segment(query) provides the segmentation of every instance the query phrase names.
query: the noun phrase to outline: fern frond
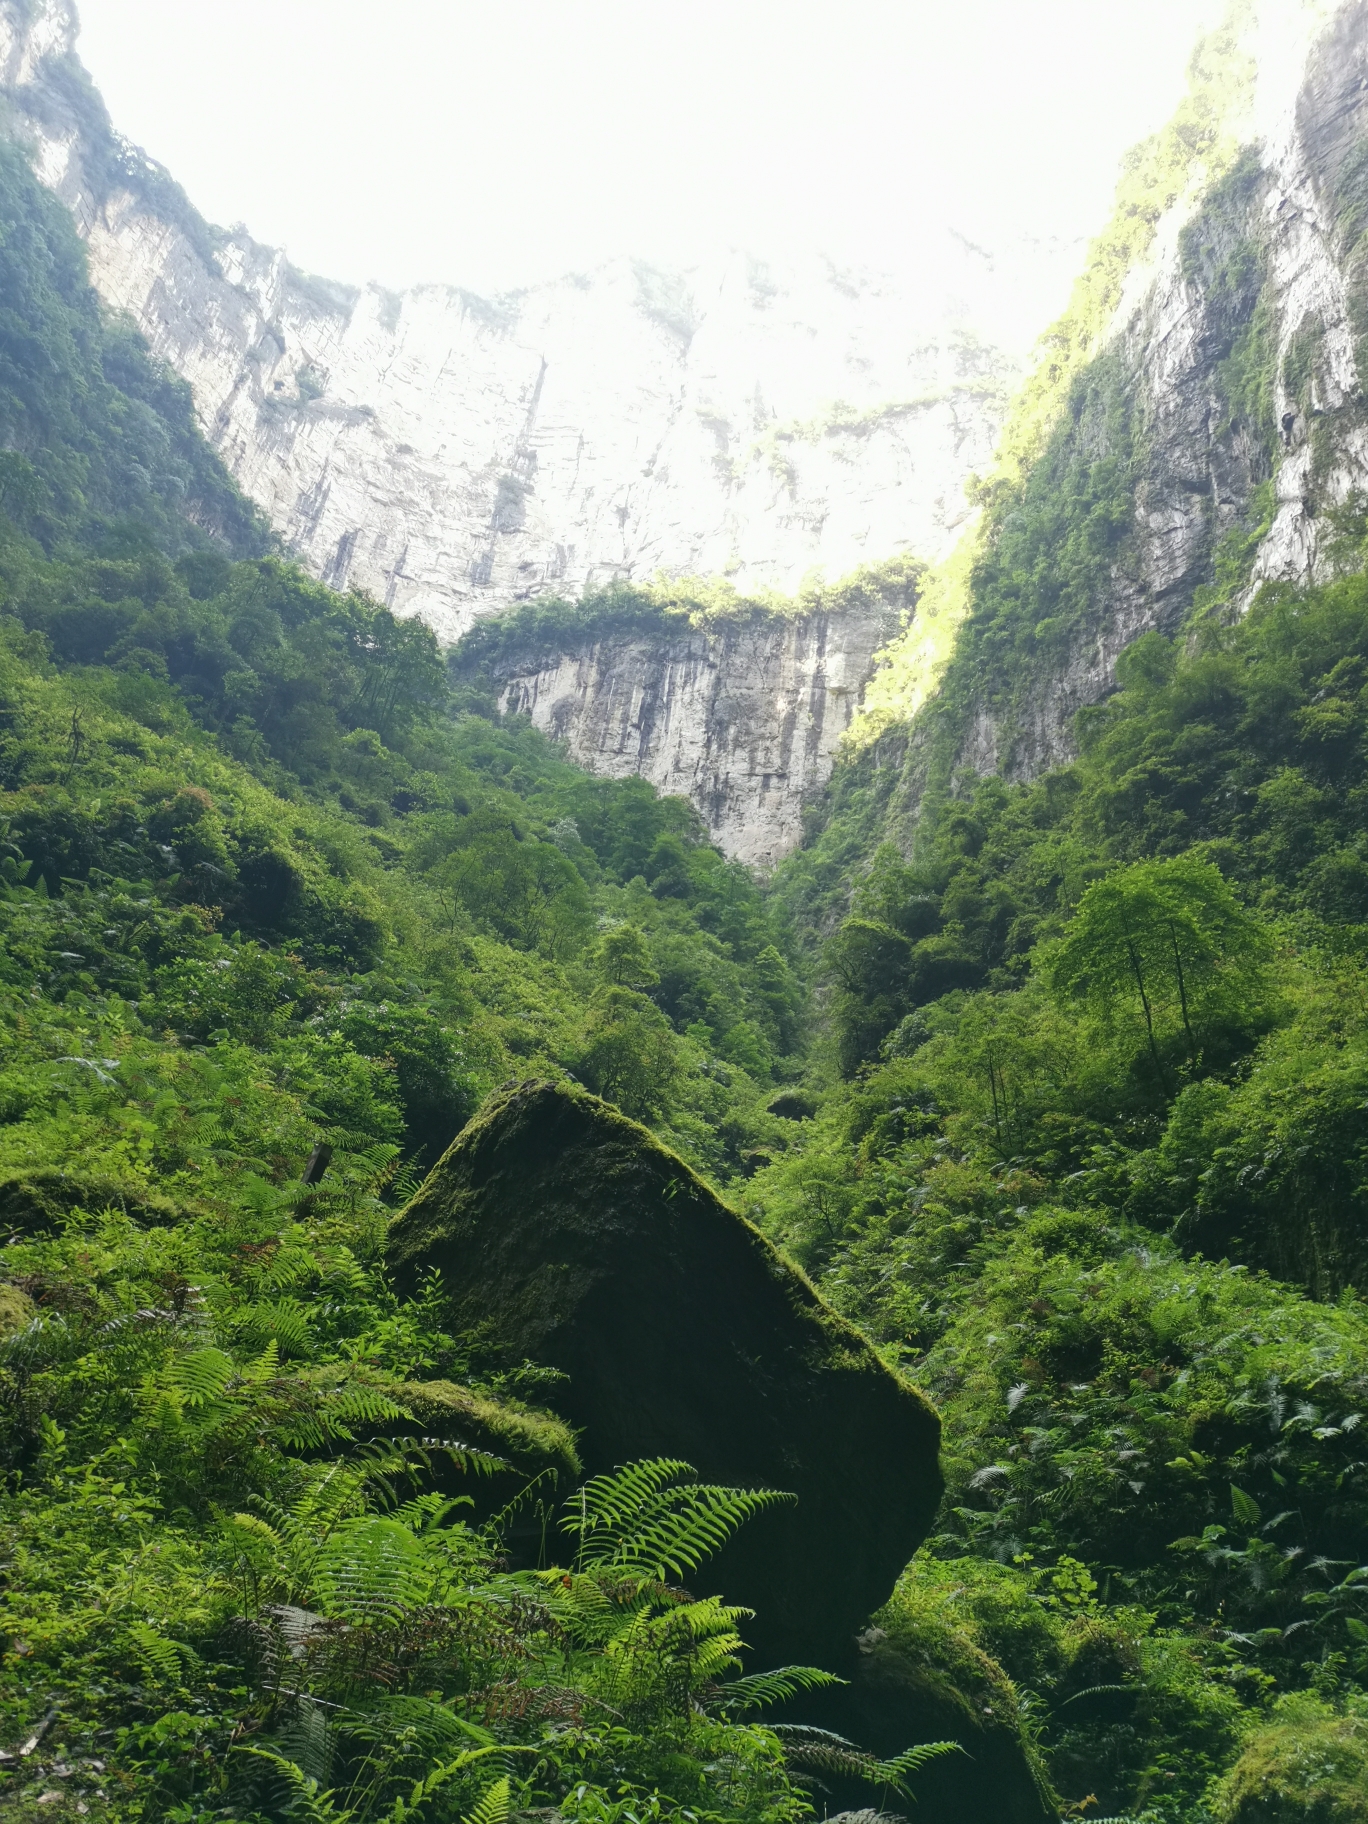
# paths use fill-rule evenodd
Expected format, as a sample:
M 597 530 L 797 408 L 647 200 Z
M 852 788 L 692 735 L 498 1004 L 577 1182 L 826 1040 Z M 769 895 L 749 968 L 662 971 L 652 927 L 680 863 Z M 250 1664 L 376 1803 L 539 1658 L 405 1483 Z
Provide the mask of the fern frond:
M 505 1755 L 541 1752 L 540 1748 L 532 1746 L 505 1746 L 497 1744 L 465 1752 L 449 1762 L 440 1765 L 415 1784 L 408 1799 L 399 1798 L 388 1813 L 384 1814 L 383 1824 L 406 1824 L 441 1787 L 457 1773 L 492 1754 Z M 507 1824 L 511 1807 L 510 1779 L 505 1774 L 488 1788 L 463 1824 Z
M 481 1796 L 472 1810 L 463 1821 L 463 1824 L 508 1824 L 511 1801 L 510 1779 L 505 1775 L 491 1784 Z
M 198 1407 L 212 1404 L 219 1400 L 236 1372 L 234 1363 L 226 1353 L 216 1347 L 205 1347 L 173 1358 L 168 1369 L 168 1378 L 188 1407 Z
M 147 1676 L 154 1682 L 170 1685 L 179 1684 L 184 1660 L 195 1657 L 190 1649 L 181 1643 L 169 1640 L 147 1622 L 132 1622 L 127 1629 L 127 1636 L 136 1658 L 140 1661 Z
M 1096 1685 L 1079 1690 L 1063 1700 L 1058 1707 L 1062 1708 L 1072 1703 L 1097 1695 L 1123 1693 L 1138 1695 L 1139 1687 L 1135 1685 L 1112 1683 Z
M 392 1517 L 408 1527 L 416 1534 L 440 1529 L 459 1508 L 472 1506 L 473 1502 L 469 1496 L 451 1497 L 436 1491 L 428 1491 L 405 1502 L 394 1510 Z
M 369 1712 L 348 1714 L 338 1725 L 342 1733 L 361 1742 L 374 1743 L 389 1742 L 402 1734 L 411 1735 L 419 1749 L 434 1757 L 463 1739 L 480 1747 L 492 1748 L 500 1745 L 490 1731 L 458 1714 L 446 1705 L 433 1699 L 410 1694 L 399 1694 L 385 1698 Z
M 314 1585 L 328 1613 L 346 1621 L 396 1622 L 405 1612 L 421 1606 L 431 1592 L 432 1574 L 427 1558 L 412 1531 L 397 1521 L 377 1516 L 365 1516 L 341 1522 L 323 1544 L 313 1568 Z
M 699 1483 L 691 1465 L 676 1459 L 651 1459 L 627 1465 L 611 1474 L 592 1478 L 569 1501 L 562 1526 L 578 1539 L 576 1563 L 581 1570 L 593 1567 L 659 1578 L 683 1576 L 719 1550 L 744 1522 L 772 1505 L 796 1501 L 795 1495 L 768 1489 L 747 1490 Z
M 280 1370 L 279 1348 L 273 1337 L 266 1345 L 261 1354 L 243 1370 L 243 1380 L 253 1385 L 262 1385 L 278 1377 Z
M 959 1742 L 951 1739 L 913 1745 L 897 1756 L 877 1764 L 877 1783 L 886 1784 L 911 1797 L 907 1783 L 911 1776 L 932 1761 L 953 1753 L 967 1752 Z
M 719 1686 L 709 1702 L 734 1714 L 787 1701 L 800 1691 L 824 1688 L 849 1682 L 823 1670 L 806 1666 L 787 1666 L 772 1670 L 748 1675 Z
M 697 1479 L 693 1466 L 682 1460 L 659 1458 L 638 1461 L 586 1481 L 573 1497 L 573 1512 L 566 1522 L 566 1530 L 575 1531 L 622 1523 L 633 1517 L 651 1497 L 672 1481 Z
M 351 1808 L 341 1812 L 334 1803 L 334 1791 L 323 1792 L 317 1779 L 306 1775 L 295 1763 L 276 1753 L 250 1745 L 238 1745 L 232 1752 L 252 1756 L 271 1765 L 291 1789 L 290 1816 L 308 1824 L 349 1824 L 355 1815 Z

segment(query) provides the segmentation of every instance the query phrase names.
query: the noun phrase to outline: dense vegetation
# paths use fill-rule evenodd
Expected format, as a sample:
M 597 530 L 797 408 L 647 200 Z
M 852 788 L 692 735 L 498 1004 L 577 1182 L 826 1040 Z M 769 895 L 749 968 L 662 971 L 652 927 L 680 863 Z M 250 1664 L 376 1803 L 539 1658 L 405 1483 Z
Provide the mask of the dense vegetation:
M 386 1221 L 491 1088 L 513 1075 L 570 1073 L 652 1127 L 785 1245 L 944 1414 L 948 1493 L 933 1534 L 874 1623 L 891 1650 L 1016 1740 L 1038 1784 L 1072 1813 L 1216 1824 L 1368 1817 L 1368 1311 L 1363 1304 L 1368 1082 L 1368 579 L 1265 592 L 1243 621 L 1223 613 L 1244 550 L 1229 546 L 1178 638 L 1145 637 L 1123 657 L 1118 694 L 1079 720 L 1079 760 L 1027 786 L 943 777 L 909 843 L 886 842 L 900 770 L 875 749 L 840 769 L 813 840 L 764 888 L 705 844 L 692 809 L 639 783 L 590 780 L 526 726 L 496 717 L 485 677 L 567 634 L 672 631 L 751 605 L 663 589 L 532 608 L 480 634 L 449 669 L 426 630 L 312 583 L 276 554 L 195 433 L 188 398 L 93 301 L 66 217 L 0 146 L 0 1022 L 0 1402 L 0 1811 L 128 1819 L 347 1819 L 798 1820 L 849 1791 L 897 1812 L 930 1752 L 884 1761 L 760 1711 L 821 1699 L 822 1672 L 745 1665 L 745 1616 L 678 1587 L 770 1494 L 702 1488 L 684 1465 L 642 1464 L 584 1489 L 552 1373 L 441 1329 L 439 1287 L 400 1299 L 383 1266 Z M 1012 525 L 976 557 L 959 675 L 1009 691 L 1076 628 L 1127 531 L 1117 509 L 1139 455 L 1120 374 L 1060 359 L 1067 423 L 1022 454 Z M 1240 291 L 1222 372 L 1231 416 L 1263 437 L 1259 286 L 1216 230 L 1184 251 Z M 1249 172 L 1236 164 L 1212 206 L 1214 229 L 1247 206 Z M 905 568 L 857 583 L 887 601 L 916 580 Z
M 1242 553 L 1220 549 L 1177 637 L 1147 634 L 1122 655 L 1117 695 L 1078 718 L 1079 759 L 1029 785 L 935 777 L 910 854 L 887 840 L 905 775 L 893 741 L 838 774 L 823 827 L 777 882 L 799 928 L 825 930 L 829 1068 L 845 1085 L 826 1094 L 801 1146 L 747 1186 L 747 1204 L 941 1405 L 951 1486 L 939 1533 L 909 1575 L 916 1597 L 1011 1674 L 1051 1776 L 1065 1797 L 1154 1818 L 1362 1818 L 1368 1785 L 1368 1473 L 1359 1430 L 1368 1409 L 1364 1109 L 1368 1104 L 1368 855 L 1364 843 L 1368 580 L 1358 573 L 1318 588 L 1265 587 L 1242 620 L 1221 612 Z M 1089 468 L 1066 461 L 1087 411 L 1125 405 L 1103 360 L 1074 389 L 1076 415 L 1048 448 L 974 570 L 974 600 L 941 702 L 922 723 L 923 757 L 974 691 L 1038 685 L 1055 631 L 1036 617 L 1055 603 L 1072 626 L 1089 607 L 1089 569 L 1115 558 L 1130 478 L 1107 470 L 1126 432 L 1114 419 L 1109 457 Z M 1246 275 L 1246 333 L 1231 334 L 1223 384 L 1254 430 L 1266 405 L 1257 270 Z M 1248 196 L 1249 172 L 1238 165 L 1213 203 L 1213 219 Z M 1219 234 L 1185 251 L 1222 269 Z
M 319 588 L 274 556 L 195 431 L 188 398 L 94 302 L 71 227 L 10 150 L 2 151 L 4 517 L 0 525 L 0 1202 L 7 1242 L 0 1304 L 2 1425 L 0 1803 L 95 1817 L 502 1817 L 540 1802 L 592 1819 L 694 1812 L 784 1818 L 804 1808 L 779 1738 L 746 1719 L 761 1703 L 812 1682 L 736 1683 L 739 1615 L 679 1592 L 681 1574 L 765 1499 L 698 1489 L 677 1465 L 590 1489 L 559 1528 L 578 1470 L 573 1438 L 544 1405 L 555 1377 L 440 1333 L 433 1298 L 397 1299 L 380 1259 L 387 1218 L 492 1086 L 512 1074 L 568 1071 L 644 1119 L 724 1184 L 793 1132 L 764 1103 L 802 1068 L 806 1001 L 786 932 L 748 874 L 705 846 L 691 808 L 639 784 L 591 781 L 529 730 L 454 712 L 445 667 L 427 630 Z M 507 1541 L 531 1505 L 544 1514 L 542 1570 L 510 1570 Z M 875 1791 L 902 1789 L 911 1767 L 865 1761 Z

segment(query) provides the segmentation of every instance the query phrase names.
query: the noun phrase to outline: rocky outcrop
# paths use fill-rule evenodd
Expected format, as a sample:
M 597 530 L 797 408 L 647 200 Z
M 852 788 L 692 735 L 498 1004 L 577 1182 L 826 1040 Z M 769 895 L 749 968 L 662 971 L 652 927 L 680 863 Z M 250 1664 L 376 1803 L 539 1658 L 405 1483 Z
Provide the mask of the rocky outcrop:
M 453 639 L 478 616 L 525 598 L 664 572 L 730 576 L 740 588 L 793 591 L 814 567 L 833 577 L 904 550 L 931 559 L 951 543 L 967 512 L 961 484 L 990 454 L 1013 365 L 971 333 L 963 292 L 998 283 L 976 251 L 950 238 L 928 252 L 918 294 L 817 260 L 783 273 L 738 255 L 705 269 L 670 275 L 627 260 L 490 301 L 451 286 L 349 288 L 309 277 L 244 232 L 209 229 L 164 172 L 118 140 L 75 59 L 72 0 L 0 0 L 0 65 L 6 129 L 30 144 L 39 174 L 72 209 L 89 250 L 91 277 L 106 301 L 133 316 L 155 352 L 190 382 L 203 429 L 233 475 L 302 562 L 329 585 L 361 588 Z
M 1027 780 L 1073 756 L 1075 713 L 1114 689 L 1118 655 L 1144 631 L 1174 632 L 1204 589 L 1214 612 L 1239 613 L 1263 581 L 1324 581 L 1344 558 L 1347 535 L 1362 540 L 1362 498 L 1368 491 L 1368 258 L 1362 245 L 1368 144 L 1368 5 L 1359 0 L 1336 7 L 1265 0 L 1248 43 L 1258 70 L 1243 156 L 1223 180 L 1183 199 L 1160 226 L 1152 256 L 1131 278 L 1088 386 L 1074 398 L 1064 457 L 1129 465 L 1129 529 L 1082 619 L 1053 659 L 1046 625 L 1042 646 L 1006 703 L 980 692 L 963 733 L 959 764 Z
M 479 1330 L 483 1342 L 568 1375 L 556 1406 L 579 1431 L 579 1450 L 591 1475 L 648 1456 L 685 1459 L 709 1482 L 790 1490 L 798 1502 L 755 1518 L 705 1571 L 707 1586 L 758 1610 L 746 1636 L 764 1660 L 843 1658 L 929 1528 L 941 1492 L 937 1417 L 818 1296 L 804 1276 L 649 1134 L 588 1093 L 531 1081 L 497 1095 L 463 1133 L 392 1226 L 388 1259 L 401 1289 L 439 1268 L 453 1334 Z
M 757 613 L 662 637 L 659 633 L 608 637 L 521 669 L 510 668 L 502 680 L 501 708 L 525 714 L 589 771 L 609 777 L 642 774 L 664 793 L 686 795 L 698 808 L 713 840 L 732 858 L 767 868 L 799 845 L 803 813 L 829 780 L 839 743 L 860 704 L 878 652 L 898 622 L 889 608 L 869 607 L 791 616 Z

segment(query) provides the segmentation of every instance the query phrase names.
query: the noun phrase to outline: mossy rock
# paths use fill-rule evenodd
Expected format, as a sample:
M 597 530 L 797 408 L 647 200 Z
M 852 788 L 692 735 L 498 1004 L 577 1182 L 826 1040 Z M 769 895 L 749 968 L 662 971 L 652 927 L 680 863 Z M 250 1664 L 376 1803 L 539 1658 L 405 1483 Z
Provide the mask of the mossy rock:
M 529 1481 L 550 1471 L 555 1480 L 542 1488 L 547 1496 L 564 1495 L 578 1485 L 583 1471 L 573 1431 L 555 1415 L 489 1396 L 445 1380 L 389 1382 L 383 1390 L 412 1415 L 411 1421 L 386 1420 L 374 1428 L 375 1435 L 416 1437 L 430 1442 L 463 1445 L 501 1459 L 507 1469 L 462 1468 L 437 1448 L 431 1454 L 431 1482 L 445 1492 L 469 1497 L 478 1522 L 507 1507 Z M 540 1551 L 541 1521 L 530 1508 L 525 1520 L 515 1515 L 507 1540 L 516 1555 L 524 1544 L 531 1545 L 534 1560 Z
M 176 1221 L 180 1213 L 175 1203 L 142 1185 L 98 1176 L 50 1168 L 0 1178 L 0 1234 L 8 1230 L 28 1235 L 44 1234 L 60 1228 L 75 1208 L 96 1211 L 112 1208 L 120 1209 L 133 1220 L 146 1226 L 162 1226 Z
M 1042 1771 L 1021 1727 L 1016 1689 L 1002 1668 L 963 1631 L 941 1617 L 912 1614 L 895 1597 L 860 1639 L 858 1657 L 838 1667 L 849 1679 L 845 1686 L 807 1697 L 790 1707 L 793 1720 L 815 1721 L 888 1758 L 917 1743 L 951 1740 L 962 1750 L 931 1762 L 914 1776 L 915 1817 L 934 1818 L 938 1824 L 1050 1824 L 1059 1817 Z M 868 1806 L 868 1790 L 853 1786 L 833 1793 L 827 1810 Z
M 36 1308 L 31 1298 L 17 1286 L 0 1283 L 0 1337 L 6 1337 L 24 1329 L 34 1319 Z
M 863 1622 L 885 1599 L 931 1523 L 941 1492 L 937 1416 L 816 1293 L 803 1274 L 651 1135 L 595 1097 L 562 1085 L 530 1080 L 491 1097 L 392 1225 L 388 1256 L 400 1290 L 415 1291 L 422 1273 L 438 1267 L 449 1296 L 449 1324 L 569 1376 L 555 1403 L 576 1429 L 589 1474 L 649 1456 L 682 1457 L 708 1481 L 792 1490 L 798 1505 L 771 1510 L 749 1524 L 693 1581 L 758 1611 L 747 1635 L 763 1659 L 844 1657 Z
M 1223 1785 L 1217 1815 L 1227 1824 L 1368 1824 L 1368 1715 L 1335 1715 L 1328 1707 L 1304 1697 L 1284 1700 L 1274 1725 L 1254 1733 Z
M 502 1402 L 447 1381 L 409 1382 L 396 1383 L 392 1396 L 412 1413 L 423 1436 L 459 1441 L 504 1459 L 516 1470 L 530 1476 L 554 1468 L 565 1489 L 576 1485 L 583 1470 L 571 1428 L 553 1414 Z

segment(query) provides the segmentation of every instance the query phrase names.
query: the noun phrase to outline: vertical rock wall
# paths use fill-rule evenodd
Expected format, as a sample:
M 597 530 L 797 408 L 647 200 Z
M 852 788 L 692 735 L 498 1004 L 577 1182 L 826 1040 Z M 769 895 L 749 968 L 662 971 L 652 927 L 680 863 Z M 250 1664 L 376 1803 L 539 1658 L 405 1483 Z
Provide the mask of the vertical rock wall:
M 1226 179 L 1178 205 L 1161 226 L 1150 262 L 1133 273 L 1100 361 L 1111 365 L 1084 405 L 1076 397 L 1058 472 L 1072 459 L 1114 461 L 1130 468 L 1129 523 L 1106 576 L 1062 644 L 1041 624 L 1039 650 L 1010 687 L 977 694 L 964 730 L 959 764 L 1026 780 L 1073 756 L 1075 714 L 1114 689 L 1117 657 L 1136 637 L 1150 630 L 1174 633 L 1205 589 L 1213 613 L 1239 614 L 1263 582 L 1310 583 L 1362 565 L 1368 478 L 1368 0 L 1333 6 L 1264 0 L 1254 40 L 1259 72 L 1246 152 Z
M 500 707 L 528 715 L 539 729 L 565 742 L 571 757 L 594 773 L 615 778 L 640 773 L 663 792 L 688 796 L 699 809 L 715 842 L 731 857 L 767 868 L 799 844 L 804 805 L 818 795 L 830 776 L 838 744 L 860 703 L 878 649 L 890 635 L 896 617 L 874 610 L 847 610 L 792 617 L 758 614 L 671 636 L 616 636 L 548 660 L 507 667 Z
M 491 300 L 448 285 L 352 288 L 309 277 L 244 231 L 210 229 L 161 170 L 118 140 L 76 60 L 72 0 L 0 0 L 0 126 L 29 145 L 40 175 L 69 205 L 88 246 L 93 281 L 106 301 L 133 316 L 155 352 L 190 382 L 206 436 L 300 561 L 333 587 L 356 586 L 454 639 L 477 617 L 527 597 L 667 573 L 730 577 L 744 593 L 767 587 L 792 595 L 814 567 L 832 579 L 904 551 L 928 560 L 949 546 L 968 513 L 962 482 L 989 458 L 1015 364 L 973 333 L 972 298 L 1004 289 L 991 260 L 949 236 L 926 252 L 926 276 L 914 291 L 816 259 L 782 273 L 740 254 L 680 275 L 625 260 Z

